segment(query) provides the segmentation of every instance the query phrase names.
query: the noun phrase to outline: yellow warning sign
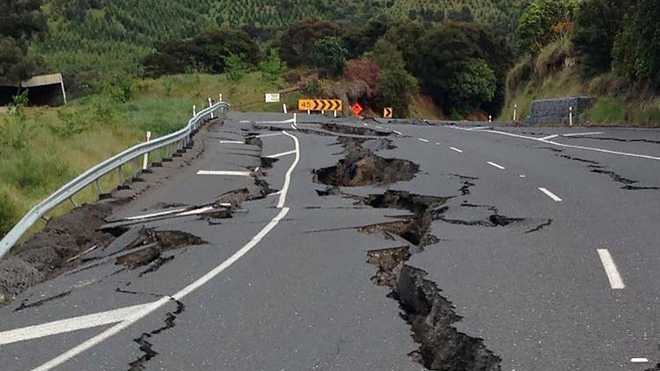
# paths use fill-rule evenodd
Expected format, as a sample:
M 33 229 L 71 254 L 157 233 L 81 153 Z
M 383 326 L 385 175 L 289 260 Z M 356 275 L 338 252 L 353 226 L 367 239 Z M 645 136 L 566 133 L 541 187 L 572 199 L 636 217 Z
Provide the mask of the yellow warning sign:
M 392 118 L 393 116 L 393 108 L 391 107 L 386 107 L 385 109 L 384 107 L 384 112 L 383 117 L 386 118 Z
M 342 111 L 342 101 L 338 99 L 299 99 L 299 111 Z

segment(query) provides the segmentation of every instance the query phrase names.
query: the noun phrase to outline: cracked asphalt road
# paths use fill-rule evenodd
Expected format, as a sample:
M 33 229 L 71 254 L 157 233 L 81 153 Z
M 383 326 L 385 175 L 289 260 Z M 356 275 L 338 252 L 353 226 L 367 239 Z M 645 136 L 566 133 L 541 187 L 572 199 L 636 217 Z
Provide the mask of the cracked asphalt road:
M 627 129 L 497 128 L 339 120 L 340 126 L 365 128 L 333 131 L 330 118 L 302 115 L 295 127 L 286 115 L 230 113 L 223 125 L 214 124 L 203 138 L 204 152 L 129 203 L 113 208 L 113 220 L 214 202 L 231 191 L 246 189 L 249 197 L 233 208 L 231 218 L 192 215 L 144 221 L 76 269 L 29 289 L 0 310 L 0 369 L 6 370 L 423 370 L 432 363 L 433 369 L 470 370 L 648 370 L 660 361 L 660 256 L 658 227 L 660 218 L 660 131 Z M 360 228 L 410 218 L 411 211 L 404 208 L 373 208 L 358 200 L 388 191 L 399 191 L 446 200 L 435 209 L 425 246 L 415 246 L 405 264 L 428 273 L 424 278 L 438 287 L 432 303 L 420 305 L 404 298 L 415 293 L 388 289 L 372 282 L 378 268 L 368 262 L 369 252 L 414 244 L 395 233 L 361 233 Z M 412 180 L 341 188 L 336 192 L 315 181 L 315 171 L 332 167 L 347 156 L 346 141 L 357 141 L 381 158 L 408 160 L 420 167 Z M 116 264 L 111 253 L 121 253 L 142 229 L 185 232 L 206 243 L 163 251 L 157 269 L 143 275 L 148 266 L 132 270 Z M 454 329 L 479 343 L 490 353 L 498 364 L 480 364 L 461 353 L 444 366 L 430 359 L 445 331 L 431 326 L 433 317 L 424 311 L 443 299 L 453 303 Z M 348 169 L 362 176 L 360 184 L 370 177 L 368 160 Z M 340 144 L 338 136 L 352 137 Z M 375 142 L 384 137 L 390 145 Z

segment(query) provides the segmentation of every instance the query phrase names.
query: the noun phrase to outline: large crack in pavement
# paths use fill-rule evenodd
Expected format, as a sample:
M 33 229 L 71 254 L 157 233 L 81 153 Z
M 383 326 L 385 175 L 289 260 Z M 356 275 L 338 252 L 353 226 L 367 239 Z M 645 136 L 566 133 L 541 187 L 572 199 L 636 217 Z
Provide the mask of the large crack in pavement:
M 402 181 L 411 181 L 419 171 L 419 166 L 411 161 L 399 159 L 385 158 L 376 155 L 372 149 L 366 148 L 362 144 L 370 140 L 347 138 L 341 138 L 337 141 L 343 145 L 345 158 L 340 160 L 337 165 L 319 169 L 314 172 L 316 182 L 333 186 L 354 187 L 372 185 L 387 185 Z M 388 146 L 387 141 L 374 144 L 376 149 Z
M 161 327 L 152 331 L 143 333 L 138 338 L 132 339 L 139 346 L 139 350 L 144 353 L 144 354 L 134 361 L 129 363 L 129 371 L 142 371 L 146 370 L 146 364 L 159 354 L 154 348 L 153 344 L 149 340 L 155 336 L 175 327 L 177 317 L 185 311 L 185 305 L 180 301 L 170 298 L 177 306 L 176 310 L 171 312 L 167 312 L 164 321 L 164 325 Z
M 335 195 L 351 199 L 360 204 L 376 208 L 409 210 L 412 215 L 398 217 L 394 221 L 364 226 L 357 229 L 364 233 L 383 233 L 385 238 L 401 242 L 401 246 L 387 249 L 372 250 L 367 253 L 367 262 L 375 266 L 377 270 L 372 279 L 373 284 L 391 289 L 389 296 L 398 302 L 402 311 L 401 316 L 410 326 L 413 340 L 420 345 L 418 349 L 408 354 L 412 359 L 430 370 L 468 370 L 491 371 L 500 370 L 501 358 L 485 347 L 483 340 L 458 331 L 454 324 L 461 320 L 452 303 L 443 296 L 436 283 L 427 279 L 427 272 L 407 264 L 413 255 L 438 242 L 438 238 L 430 234 L 433 221 L 443 217 L 448 208 L 444 206 L 451 197 L 441 197 L 413 194 L 408 192 L 389 190 L 381 194 L 374 194 L 364 197 L 343 192 L 339 187 L 391 184 L 395 181 L 411 180 L 419 169 L 418 165 L 406 160 L 392 159 L 388 162 L 380 160 L 372 151 L 364 148 L 365 141 L 344 138 L 345 156 L 336 166 L 315 171 L 315 181 L 332 186 L 326 190 L 316 192 L 321 196 Z M 490 207 L 494 212 L 487 226 L 506 225 L 518 220 L 499 216 L 496 208 Z M 469 194 L 469 188 L 475 185 L 464 178 L 463 195 Z
M 563 150 L 551 149 L 558 156 L 565 159 L 578 162 L 584 164 L 588 164 L 589 171 L 592 173 L 609 176 L 613 181 L 622 185 L 620 189 L 631 191 L 656 190 L 660 190 L 660 186 L 649 186 L 639 185 L 640 181 L 632 179 L 622 176 L 614 171 L 596 161 L 586 159 L 574 156 L 563 154 Z M 552 148 L 546 147 L 542 147 L 540 148 L 549 150 Z

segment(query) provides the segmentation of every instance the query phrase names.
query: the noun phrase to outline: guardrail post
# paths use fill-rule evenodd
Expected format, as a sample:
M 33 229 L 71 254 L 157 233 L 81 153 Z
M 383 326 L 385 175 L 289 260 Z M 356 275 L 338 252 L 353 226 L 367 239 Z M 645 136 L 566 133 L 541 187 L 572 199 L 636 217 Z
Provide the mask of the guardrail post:
M 102 194 L 103 194 L 102 189 L 100 185 L 99 179 L 96 179 L 95 182 L 97 193 L 97 198 L 100 199 Z
M 212 105 L 212 100 L 209 96 L 208 100 L 209 108 L 212 107 L 213 103 Z M 212 110 L 210 113 L 210 118 L 213 119 L 214 119 L 214 115 Z
M 143 163 L 142 170 L 147 170 L 149 161 L 149 152 L 148 152 L 144 154 L 143 159 Z M 149 131 L 147 131 L 145 136 L 147 144 L 149 141 L 150 143 L 151 136 L 151 132 Z

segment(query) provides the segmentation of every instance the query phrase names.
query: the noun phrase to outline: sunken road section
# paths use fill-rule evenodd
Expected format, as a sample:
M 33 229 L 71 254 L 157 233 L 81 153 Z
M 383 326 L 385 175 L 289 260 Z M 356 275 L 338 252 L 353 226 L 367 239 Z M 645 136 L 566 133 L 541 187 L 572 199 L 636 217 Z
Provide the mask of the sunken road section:
M 401 209 L 410 211 L 412 215 L 399 217 L 394 221 L 360 227 L 359 231 L 365 233 L 382 233 L 386 239 L 402 242 L 400 247 L 368 251 L 367 262 L 375 266 L 377 270 L 371 281 L 376 285 L 391 289 L 389 297 L 397 301 L 402 311 L 401 317 L 410 325 L 413 339 L 420 347 L 409 354 L 414 360 L 430 370 L 452 371 L 457 370 L 491 371 L 500 370 L 501 359 L 486 347 L 483 340 L 460 332 L 453 325 L 461 320 L 452 303 L 443 296 L 436 283 L 426 279 L 427 272 L 407 264 L 411 256 L 438 242 L 438 238 L 430 233 L 433 220 L 439 220 L 447 208 L 443 206 L 449 198 L 419 195 L 401 191 L 389 191 L 364 197 L 344 193 L 337 187 L 350 187 L 372 185 L 383 185 L 412 180 L 419 169 L 418 165 L 406 160 L 381 158 L 365 147 L 388 148 L 371 140 L 351 138 L 339 138 L 339 143 L 343 144 L 345 158 L 339 161 L 337 165 L 315 171 L 315 181 L 332 187 L 316 192 L 321 196 L 337 195 L 352 199 L 358 203 L 376 208 Z M 495 217 L 488 221 L 494 226 L 512 222 Z

